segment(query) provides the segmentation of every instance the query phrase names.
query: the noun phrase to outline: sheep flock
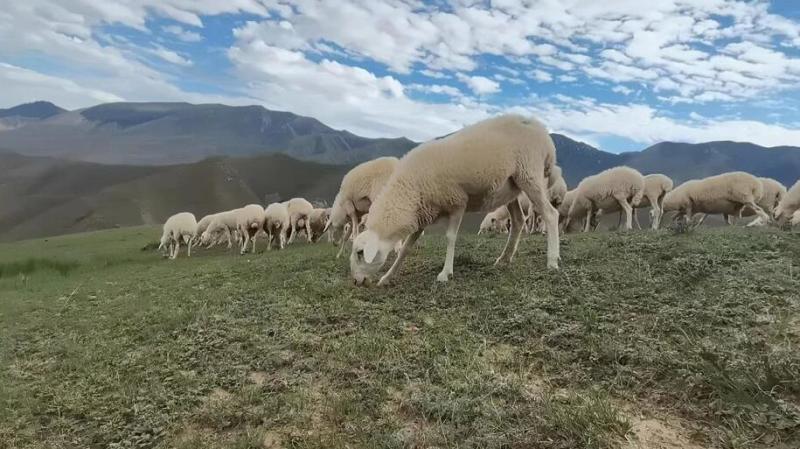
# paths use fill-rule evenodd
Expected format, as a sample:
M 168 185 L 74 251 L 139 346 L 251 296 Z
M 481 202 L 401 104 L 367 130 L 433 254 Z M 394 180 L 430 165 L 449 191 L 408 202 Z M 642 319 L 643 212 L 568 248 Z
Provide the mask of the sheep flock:
M 241 254 L 255 250 L 258 237 L 266 236 L 266 250 L 287 248 L 303 233 L 307 242 L 319 242 L 326 233 L 328 242 L 339 246 L 338 258 L 350 243 L 350 270 L 355 285 L 388 284 L 400 268 L 405 256 L 429 224 L 439 221 L 445 223 L 446 256 L 437 280 L 445 283 L 452 277 L 456 240 L 465 212 L 485 212 L 478 234 L 505 233 L 508 241 L 495 262 L 496 266 L 513 262 L 522 234 L 537 233 L 546 234 L 546 267 L 557 270 L 560 260 L 560 237 L 561 233 L 597 231 L 600 216 L 618 214 L 617 229 L 627 231 L 641 227 L 636 211 L 643 208 L 649 211 L 651 233 L 669 225 L 689 229 L 700 226 L 709 215 L 720 215 L 729 226 L 744 218 L 747 226 L 800 226 L 800 180 L 788 189 L 776 180 L 741 172 L 730 172 L 684 182 L 676 186 L 664 173 L 643 174 L 630 167 L 620 166 L 586 177 L 570 191 L 557 162 L 556 148 L 545 127 L 534 119 L 515 115 L 501 115 L 472 125 L 450 135 L 421 144 L 401 158 L 383 157 L 359 164 L 345 175 L 331 208 L 316 208 L 302 197 L 266 205 L 252 204 L 202 217 L 198 222 L 192 213 L 180 212 L 166 219 L 158 249 L 174 260 L 184 246 L 189 257 L 193 246 L 208 248 L 218 245 L 236 246 Z M 395 257 L 387 271 L 378 276 L 393 253 Z

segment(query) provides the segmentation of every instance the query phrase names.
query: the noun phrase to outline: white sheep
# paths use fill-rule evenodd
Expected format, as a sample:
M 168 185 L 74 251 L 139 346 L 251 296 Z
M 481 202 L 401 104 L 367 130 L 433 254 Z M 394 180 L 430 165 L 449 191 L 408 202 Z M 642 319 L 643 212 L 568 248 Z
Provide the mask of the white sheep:
M 290 227 L 289 213 L 286 204 L 282 203 L 272 203 L 264 210 L 264 231 L 267 235 L 267 250 L 271 249 L 277 238 L 279 249 L 284 249 L 287 241 L 287 237 Z
M 479 227 L 478 235 L 491 232 L 503 233 L 507 233 L 510 225 L 510 216 L 508 208 L 504 205 L 486 214 Z M 521 204 L 521 209 L 524 209 Z
M 288 243 L 292 243 L 298 233 L 298 229 L 299 224 L 302 224 L 305 230 L 308 242 L 311 242 L 312 235 L 311 228 L 311 223 L 309 218 L 314 208 L 310 202 L 302 198 L 293 198 L 283 203 L 287 205 L 290 221 L 290 233 Z
M 206 230 L 201 236 L 201 242 L 205 245 L 220 238 L 220 234 L 231 235 L 238 233 L 237 239 L 240 243 L 240 254 L 246 252 L 246 246 L 259 230 L 263 228 L 264 212 L 260 205 L 253 204 L 240 208 L 216 214 Z M 255 251 L 255 239 L 253 238 L 253 251 Z
M 651 220 L 651 229 L 655 230 L 659 228 L 663 214 L 663 205 L 664 199 L 669 192 L 673 190 L 674 186 L 673 180 L 667 176 L 662 174 L 649 174 L 644 177 L 644 194 L 639 204 L 636 208 L 650 207 L 649 215 Z M 636 219 L 637 225 L 641 230 L 641 226 L 638 221 L 638 215 L 633 215 Z
M 678 187 L 665 197 L 665 210 L 673 210 L 678 212 L 673 219 L 684 219 L 691 222 L 695 213 L 703 214 L 699 221 L 693 224 L 694 227 L 699 226 L 708 214 L 723 214 L 727 223 L 733 225 L 733 217 L 741 216 L 744 208 L 749 207 L 763 220 L 768 221 L 769 217 L 756 202 L 763 196 L 763 186 L 761 181 L 754 176 L 744 172 L 730 172 L 698 180 L 690 181 L 679 186 L 680 190 L 678 194 L 674 194 Z
M 800 210 L 800 180 L 798 180 L 787 192 L 779 204 L 775 209 L 773 213 L 773 217 L 779 225 L 783 225 L 788 220 L 793 217 L 796 211 Z
M 238 210 L 236 214 L 236 230 L 240 233 L 242 240 L 240 253 L 245 254 L 248 243 L 252 240 L 252 252 L 255 253 L 256 249 L 256 234 L 264 228 L 265 212 L 264 208 L 257 204 L 250 204 Z
M 787 188 L 778 181 L 771 178 L 761 177 L 758 180 L 762 182 L 763 192 L 762 197 L 756 202 L 764 211 L 767 215 L 771 218 L 774 211 L 780 203 L 787 192 Z M 768 224 L 762 217 L 758 217 L 746 225 L 749 227 L 762 226 Z M 749 207 L 745 207 L 741 213 L 741 217 L 749 217 L 757 214 Z
M 399 159 L 392 157 L 381 157 L 360 164 L 349 171 L 343 178 L 334 202 L 326 229 L 332 235 L 341 233 L 340 248 L 336 258 L 341 256 L 344 248 L 344 244 L 348 238 L 359 233 L 358 225 L 361 217 L 368 212 L 371 206 L 397 166 Z M 344 229 L 346 223 L 350 223 L 349 233 Z
M 167 219 L 163 226 L 163 231 L 158 250 L 167 249 L 169 252 L 169 259 L 176 259 L 180 250 L 181 241 L 187 246 L 187 256 L 191 257 L 191 250 L 197 231 L 197 222 L 194 214 L 187 212 L 181 212 L 173 215 Z
M 326 231 L 326 227 L 330 216 L 330 208 L 314 208 L 309 216 L 309 218 L 312 236 L 311 241 L 316 243 Z M 298 222 L 298 226 L 301 230 L 298 232 L 305 232 L 305 220 L 301 218 Z
M 584 226 L 584 233 L 590 229 L 594 218 L 608 212 L 621 209 L 626 214 L 625 230 L 632 230 L 633 208 L 639 204 L 644 194 L 644 178 L 637 170 L 624 166 L 609 169 L 595 175 L 587 177 L 579 183 L 565 225 L 568 229 L 571 220 L 578 218 L 578 210 L 585 210 L 586 222 Z
M 796 226 L 800 225 L 800 209 L 794 212 L 791 219 L 790 224 L 792 226 Z
M 549 186 L 548 189 L 548 196 L 551 205 L 558 210 L 563 202 L 568 189 L 567 185 L 562 175 L 562 169 L 558 165 L 554 166 L 548 179 Z M 544 232 L 541 219 L 541 215 L 531 207 L 528 213 L 528 228 L 529 232 Z M 561 215 L 559 212 L 559 223 L 561 223 Z
M 447 218 L 447 251 L 444 266 L 436 280 L 445 283 L 453 273 L 453 263 L 456 238 L 465 211 L 493 210 L 502 205 L 507 205 L 512 219 L 508 240 L 496 263 L 511 262 L 516 251 L 523 226 L 523 214 L 516 197 L 524 191 L 538 209 L 543 211 L 548 236 L 547 267 L 558 268 L 559 248 L 557 213 L 547 199 L 547 178 L 556 162 L 555 147 L 545 127 L 535 120 L 515 115 L 504 115 L 483 121 L 442 138 L 427 142 L 413 149 L 402 158 L 387 184 L 371 207 L 366 230 L 354 239 L 350 260 L 352 275 L 356 284 L 363 284 L 379 271 L 396 241 L 403 239 L 404 243 L 392 266 L 380 280 L 379 284 L 387 284 L 425 227 L 440 218 Z

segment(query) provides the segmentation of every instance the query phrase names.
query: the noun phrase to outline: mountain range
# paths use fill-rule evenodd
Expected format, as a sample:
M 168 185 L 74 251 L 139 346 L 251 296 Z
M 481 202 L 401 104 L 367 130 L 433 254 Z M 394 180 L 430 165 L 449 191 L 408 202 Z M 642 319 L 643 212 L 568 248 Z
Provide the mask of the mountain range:
M 159 223 L 176 210 L 189 210 L 199 215 L 253 202 L 261 203 L 298 196 L 330 203 L 345 172 L 356 163 L 384 155 L 401 156 L 417 144 L 405 138 L 371 139 L 329 127 L 315 119 L 255 106 L 194 105 L 186 103 L 112 103 L 70 112 L 45 101 L 0 110 L 0 240 L 12 240 L 119 226 Z M 735 170 L 772 177 L 789 186 L 800 176 L 800 147 L 765 148 L 751 143 L 722 141 L 696 144 L 662 142 L 638 152 L 612 154 L 560 134 L 551 134 L 568 184 L 573 187 L 584 177 L 617 165 L 629 165 L 645 173 L 661 172 L 670 176 L 677 182 Z

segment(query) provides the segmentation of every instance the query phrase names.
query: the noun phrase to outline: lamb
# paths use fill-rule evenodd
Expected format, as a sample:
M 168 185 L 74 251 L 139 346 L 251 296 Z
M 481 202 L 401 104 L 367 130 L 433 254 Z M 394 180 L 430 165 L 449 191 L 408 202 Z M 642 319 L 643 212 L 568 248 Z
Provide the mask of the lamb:
M 191 250 L 197 231 L 197 222 L 194 214 L 187 212 L 181 212 L 173 215 L 167 219 L 163 226 L 163 231 L 158 250 L 168 249 L 170 259 L 176 259 L 179 253 L 181 242 L 185 243 L 187 247 L 187 257 L 191 257 Z
M 649 174 L 644 177 L 644 194 L 637 208 L 650 207 L 651 229 L 656 230 L 660 227 L 661 220 L 663 216 L 663 204 L 665 196 L 674 189 L 674 183 L 672 179 L 665 175 L 661 174 Z M 635 215 L 638 227 L 642 229 L 638 222 L 638 217 Z
M 326 230 L 327 223 L 330 217 L 330 208 L 314 208 L 309 217 L 312 235 L 312 241 L 317 242 L 322 236 Z
M 545 127 L 537 121 L 516 115 L 504 115 L 477 123 L 445 137 L 424 143 L 412 150 L 403 157 L 386 185 L 371 207 L 366 230 L 355 238 L 350 258 L 352 278 L 357 285 L 368 283 L 384 264 L 396 241 L 403 239 L 404 243 L 391 267 L 380 280 L 379 285 L 385 285 L 398 270 L 408 251 L 426 226 L 441 218 L 447 218 L 447 249 L 444 267 L 437 277 L 438 282 L 446 282 L 452 276 L 455 245 L 460 225 L 465 211 L 493 210 L 502 205 L 507 205 L 512 220 L 508 240 L 496 263 L 511 263 L 515 254 L 523 226 L 523 215 L 517 197 L 521 191 L 526 193 L 536 208 L 542 211 L 547 228 L 547 268 L 558 269 L 559 243 L 557 213 L 547 199 L 547 179 L 556 161 L 555 147 Z
M 690 221 L 695 213 L 703 213 L 702 219 L 692 225 L 695 227 L 700 225 L 705 218 L 706 214 L 723 214 L 730 225 L 734 216 L 741 216 L 744 208 L 749 207 L 763 220 L 768 221 L 769 217 L 756 202 L 763 196 L 763 185 L 756 177 L 744 172 L 730 172 L 699 180 L 691 181 L 679 186 L 680 194 L 672 195 L 676 189 L 665 199 L 665 210 L 674 210 L 678 212 L 673 220 L 682 218 Z
M 258 232 L 264 228 L 265 212 L 264 208 L 257 204 L 250 204 L 238 210 L 236 214 L 236 229 L 240 234 L 243 240 L 241 247 L 240 253 L 245 254 L 248 243 L 252 240 L 252 252 L 255 253 L 256 249 L 256 236 Z
M 271 250 L 274 242 L 278 238 L 279 249 L 284 249 L 287 241 L 287 235 L 290 228 L 289 212 L 287 206 L 283 203 L 272 203 L 264 210 L 264 223 L 263 227 L 264 231 L 267 235 L 267 250 Z
M 562 175 L 562 171 L 560 167 L 556 165 L 553 168 L 551 175 L 548 179 L 549 184 L 548 191 L 548 197 L 550 200 L 550 204 L 557 209 L 560 207 L 568 190 L 566 183 Z M 545 232 L 541 225 L 541 214 L 539 214 L 531 208 L 531 209 L 528 213 L 528 220 L 529 232 L 533 233 L 534 231 Z M 561 223 L 559 215 L 559 223 Z
M 763 193 L 761 198 L 756 202 L 764 211 L 767 215 L 771 217 L 773 213 L 787 192 L 786 187 L 778 181 L 771 178 L 759 177 L 763 187 Z M 746 225 L 749 227 L 766 225 L 768 222 L 763 220 L 762 217 L 758 217 Z M 748 217 L 756 215 L 755 211 L 748 207 L 746 207 L 742 210 L 741 217 Z
M 349 171 L 342 180 L 339 191 L 336 196 L 328 224 L 325 229 L 334 234 L 341 233 L 340 248 L 336 258 L 341 256 L 344 247 L 344 243 L 350 236 L 354 236 L 359 233 L 358 224 L 361 217 L 368 212 L 371 206 L 397 166 L 399 159 L 392 157 L 381 157 L 358 165 Z M 350 232 L 344 230 L 345 224 L 350 222 Z
M 639 204 L 644 194 L 644 177 L 636 170 L 625 166 L 621 166 L 606 170 L 600 173 L 586 178 L 579 183 L 565 225 L 568 229 L 571 220 L 576 219 L 580 210 L 585 210 L 586 222 L 584 228 L 584 233 L 590 229 L 595 214 L 600 215 L 619 207 L 626 215 L 625 230 L 632 230 L 633 208 Z
M 508 208 L 506 206 L 502 206 L 488 213 L 484 218 L 479 227 L 478 235 L 491 232 L 507 233 L 510 225 L 510 216 Z
M 773 213 L 774 220 L 780 225 L 783 225 L 788 220 L 795 215 L 796 211 L 800 210 L 800 180 L 798 180 L 787 192 L 779 204 L 775 209 Z
M 301 220 L 307 236 L 308 242 L 312 242 L 311 222 L 309 218 L 314 208 L 312 204 L 303 198 L 294 198 L 285 202 L 289 213 L 290 223 L 290 233 L 288 243 L 292 243 L 294 240 L 298 232 L 297 230 L 298 224 Z

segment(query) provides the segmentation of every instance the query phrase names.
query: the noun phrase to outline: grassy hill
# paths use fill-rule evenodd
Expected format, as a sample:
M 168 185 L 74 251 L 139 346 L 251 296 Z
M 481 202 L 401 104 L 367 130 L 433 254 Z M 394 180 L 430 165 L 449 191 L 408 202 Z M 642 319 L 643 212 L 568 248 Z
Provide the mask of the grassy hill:
M 524 237 L 516 263 L 500 270 L 490 266 L 504 241 L 502 237 L 479 238 L 466 228 L 459 241 L 454 282 L 442 286 L 433 282 L 443 260 L 444 242 L 440 236 L 426 234 L 391 288 L 363 289 L 352 286 L 345 261 L 334 260 L 335 248 L 327 244 L 293 246 L 286 250 L 238 257 L 223 250 L 198 252 L 194 258 L 168 261 L 143 248 L 157 239 L 159 229 L 139 227 L 0 245 L 0 447 L 27 448 L 169 448 L 347 447 L 626 448 L 640 447 L 791 448 L 800 445 L 800 358 L 799 235 L 764 229 L 724 228 L 677 235 L 668 232 L 570 235 L 563 240 L 563 270 L 552 273 L 544 269 L 544 242 L 541 236 Z
M 191 164 L 168 166 L 115 166 L 18 155 L 11 153 L 0 153 L 0 242 L 19 239 L 118 227 L 160 223 L 177 211 L 190 211 L 199 216 L 252 203 L 265 204 L 268 197 L 273 201 L 298 196 L 331 202 L 348 167 L 327 165 L 300 161 L 278 154 L 239 158 L 214 158 Z

